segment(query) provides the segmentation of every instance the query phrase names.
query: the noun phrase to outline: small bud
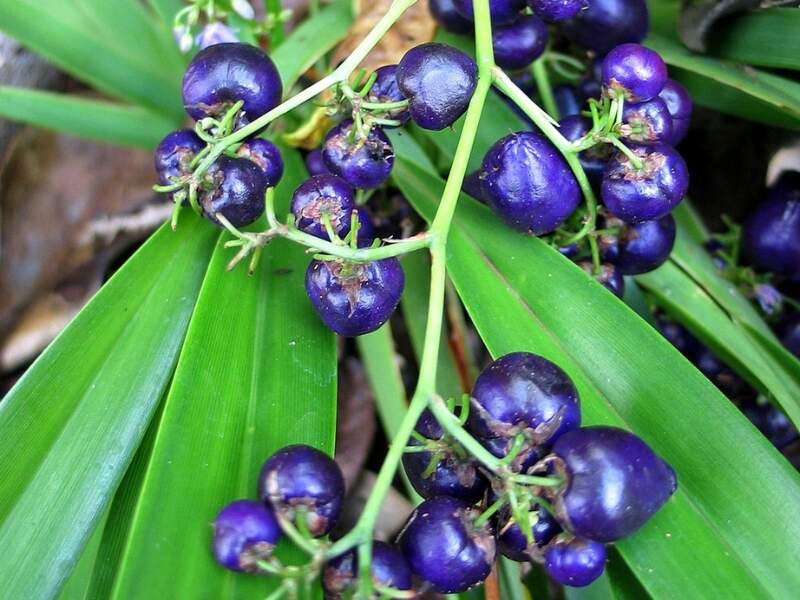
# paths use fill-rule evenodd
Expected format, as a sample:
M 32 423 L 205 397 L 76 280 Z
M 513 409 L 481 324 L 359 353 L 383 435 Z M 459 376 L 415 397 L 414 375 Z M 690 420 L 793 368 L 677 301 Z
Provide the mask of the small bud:
M 173 32 L 174 38 L 182 54 L 183 53 L 187 53 L 192 49 L 193 43 L 193 39 L 188 26 L 182 25 L 174 27 Z
M 239 41 L 233 30 L 223 23 L 215 22 L 205 26 L 197 36 L 196 41 L 198 48 L 203 49 L 210 46 L 222 43 L 238 42 Z
M 783 300 L 782 294 L 774 286 L 767 284 L 758 284 L 754 286 L 754 295 L 760 307 L 765 314 L 772 315 L 781 308 Z
M 247 20 L 251 20 L 255 18 L 255 14 L 254 10 L 252 6 L 248 0 L 232 0 L 231 3 L 233 9 L 238 15 Z

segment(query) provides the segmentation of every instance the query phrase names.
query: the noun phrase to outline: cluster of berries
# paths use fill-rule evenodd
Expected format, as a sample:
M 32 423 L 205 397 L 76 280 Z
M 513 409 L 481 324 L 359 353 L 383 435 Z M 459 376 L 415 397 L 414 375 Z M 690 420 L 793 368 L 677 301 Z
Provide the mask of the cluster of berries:
M 653 516 L 677 488 L 675 473 L 644 441 L 627 431 L 607 426 L 581 427 L 579 394 L 568 376 L 555 364 L 537 355 L 520 352 L 506 355 L 489 364 L 477 379 L 470 400 L 461 407 L 466 429 L 491 454 L 502 459 L 503 473 L 487 469 L 427 411 L 421 416 L 402 462 L 410 482 L 425 500 L 415 509 L 398 536 L 396 546 L 374 542 L 371 572 L 376 590 L 409 591 L 400 597 L 414 597 L 411 590 L 431 589 L 440 593 L 460 593 L 487 579 L 498 552 L 514 561 L 541 561 L 554 581 L 571 586 L 587 586 L 605 570 L 606 545 L 631 535 Z M 259 478 L 260 502 L 241 500 L 226 506 L 215 520 L 214 551 L 219 564 L 234 570 L 280 574 L 280 566 L 271 555 L 283 529 L 318 538 L 330 532 L 340 512 L 344 493 L 342 476 L 336 464 L 323 453 L 305 446 L 289 446 L 267 459 Z M 325 564 L 322 579 L 327 598 L 338 598 L 356 589 L 358 578 L 357 550 L 352 549 Z

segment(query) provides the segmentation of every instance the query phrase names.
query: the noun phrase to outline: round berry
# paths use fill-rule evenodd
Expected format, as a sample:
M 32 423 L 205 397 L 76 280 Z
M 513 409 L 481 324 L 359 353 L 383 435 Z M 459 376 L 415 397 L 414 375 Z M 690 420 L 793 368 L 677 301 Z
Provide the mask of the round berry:
M 329 236 L 324 225 L 323 214 L 327 216 L 335 233 L 343 238 L 350 229 L 351 212 L 356 208 L 353 190 L 344 180 L 334 175 L 323 175 L 313 176 L 301 184 L 295 191 L 292 197 L 291 208 L 298 229 L 314 236 L 327 240 Z
M 462 183 L 462 191 L 478 201 L 485 204 L 486 202 L 485 196 L 483 191 L 481 178 L 479 169 L 466 175 Z
M 397 73 L 398 65 L 394 64 L 380 67 L 375 72 L 376 78 L 366 97 L 367 101 L 375 103 L 392 103 L 402 101 L 406 99 L 401 91 L 397 82 Z M 397 120 L 405 124 L 410 118 L 410 114 L 407 108 L 400 108 L 387 111 L 386 116 L 391 119 Z
M 604 572 L 606 557 L 606 549 L 602 544 L 589 540 L 563 535 L 556 539 L 554 543 L 549 546 L 545 553 L 545 570 L 550 577 L 562 585 L 574 587 L 583 587 L 588 585 L 598 578 Z
M 361 248 L 371 246 L 376 238 L 376 232 L 374 224 L 367 210 L 363 207 L 355 208 L 359 224 L 357 236 L 357 245 Z
M 329 131 L 322 146 L 322 156 L 325 163 L 332 173 L 339 176 L 355 188 L 376 188 L 388 179 L 394 163 L 394 151 L 388 138 L 380 127 L 372 127 L 365 136 L 359 133 L 353 134 L 354 121 L 347 119 Z
M 529 517 L 532 536 L 531 544 L 519 525 L 511 517 L 510 511 L 505 510 L 501 516 L 497 546 L 501 554 L 510 559 L 518 562 L 541 561 L 544 547 L 562 530 L 555 518 L 542 508 L 537 506 L 530 513 Z
M 171 185 L 178 179 L 191 174 L 190 164 L 198 152 L 204 149 L 206 145 L 191 129 L 183 129 L 168 134 L 159 144 L 154 153 L 154 162 L 159 184 L 164 185 Z
M 312 536 L 319 537 L 326 534 L 333 528 L 340 513 L 344 497 L 344 481 L 340 468 L 329 456 L 314 448 L 304 445 L 290 445 L 276 452 L 264 463 L 259 476 L 259 497 L 270 504 L 274 511 L 291 522 L 298 518 L 304 518 L 307 527 Z
M 262 171 L 266 180 L 267 187 L 275 187 L 279 182 L 283 174 L 284 166 L 280 152 L 276 145 L 267 140 L 260 138 L 244 142 L 236 152 L 237 156 L 248 159 L 256 164 Z
M 604 172 L 601 188 L 601 194 L 603 202 L 609 211 L 626 222 L 633 223 L 657 219 L 669 213 L 683 199 L 688 187 L 688 169 L 682 157 L 672 147 L 662 143 L 648 145 L 634 145 L 630 148 L 643 164 L 641 170 L 635 167 L 628 156 L 621 152 L 614 153 Z
M 581 11 L 574 17 L 561 24 L 562 30 L 568 39 L 575 44 L 603 55 L 616 46 L 628 42 L 640 42 L 647 35 L 649 24 L 648 8 L 645 0 L 590 0 L 586 9 Z
M 690 123 L 693 106 L 692 100 L 687 91 L 681 84 L 673 80 L 668 79 L 665 84 L 658 97 L 664 101 L 672 118 L 672 138 L 665 140 L 672 145 L 676 145 L 682 141 L 688 132 Z
M 676 490 L 677 483 L 674 471 L 644 442 L 632 433 L 610 426 L 593 426 L 570 431 L 561 436 L 554 444 L 551 457 L 555 457 L 556 472 L 566 478 L 566 483 L 556 494 L 554 503 L 558 520 L 570 531 L 579 536 L 605 543 L 621 539 L 632 534 L 654 515 Z
M 403 555 L 394 547 L 384 542 L 376 540 L 372 542 L 372 559 L 370 567 L 374 586 L 402 591 L 412 589 L 412 573 Z M 323 571 L 321 580 L 326 600 L 338 600 L 350 597 L 358 588 L 358 558 L 356 550 L 352 550 L 342 555 L 331 559 L 326 565 Z
M 572 115 L 580 115 L 581 111 L 581 101 L 577 90 L 573 85 L 563 84 L 553 88 L 553 93 L 555 101 L 559 114 L 562 118 Z
M 614 264 L 623 275 L 635 275 L 649 272 L 657 268 L 667 260 L 672 250 L 676 237 L 676 226 L 673 216 L 669 214 L 656 220 L 632 224 L 626 224 L 618 219 L 611 218 L 605 219 L 601 225 L 602 229 L 615 228 L 620 231 L 615 234 L 605 234 L 599 237 L 602 259 Z
M 430 11 L 435 21 L 444 29 L 449 32 L 459 34 L 466 34 L 472 32 L 473 28 L 472 21 L 466 18 L 457 11 L 455 0 L 429 0 L 429 5 Z
M 548 22 L 553 23 L 567 20 L 573 17 L 589 6 L 590 0 L 527 0 L 527 3 L 533 11 L 535 15 Z
M 490 18 L 493 26 L 508 24 L 516 19 L 525 6 L 525 0 L 489 0 L 489 6 Z M 474 21 L 473 5 L 472 0 L 454 0 L 455 7 L 459 13 L 470 21 Z
M 622 137 L 627 140 L 635 142 L 646 143 L 661 141 L 669 143 L 673 137 L 673 125 L 672 118 L 665 102 L 659 96 L 647 101 L 635 104 L 624 104 L 621 131 Z
M 742 226 L 742 246 L 745 256 L 757 267 L 791 278 L 800 277 L 800 195 L 794 197 L 784 194 L 762 203 Z
M 796 313 L 790 317 L 786 318 L 779 324 L 777 333 L 782 344 L 793 354 L 800 359 L 800 313 Z
M 587 177 L 592 184 L 596 186 L 600 185 L 606 167 L 612 154 L 610 145 L 600 143 L 578 154 L 579 161 L 584 170 Z M 586 135 L 591 130 L 591 121 L 578 114 L 563 117 L 559 122 L 559 131 L 568 140 L 574 142 Z
M 395 257 L 367 263 L 346 263 L 339 261 L 312 261 L 306 273 L 305 284 L 307 294 L 324 324 L 336 333 L 346 337 L 360 336 L 376 330 L 387 321 L 398 305 L 404 286 L 404 275 L 399 262 Z
M 543 53 L 546 47 L 548 38 L 548 29 L 544 22 L 536 16 L 530 15 L 521 17 L 509 24 L 494 27 L 492 33 L 492 42 L 496 64 L 504 69 L 513 70 L 523 69 L 529 65 Z
M 216 215 L 221 213 L 234 227 L 242 227 L 255 221 L 263 214 L 265 206 L 264 201 L 267 184 L 262 170 L 253 162 L 246 159 L 220 156 L 207 172 L 197 200 L 205 217 L 219 225 Z
M 687 330 L 681 325 L 662 314 L 656 315 L 656 321 L 659 332 L 680 352 L 686 357 L 692 360 L 702 348 L 700 342 Z
M 268 559 L 281 536 L 281 529 L 277 520 L 271 509 L 258 502 L 247 500 L 238 500 L 224 507 L 217 516 L 213 525 L 213 550 L 216 561 L 225 568 L 236 571 L 259 573 L 258 561 Z
M 600 264 L 599 272 L 596 272 L 593 262 L 590 260 L 584 260 L 577 263 L 585 272 L 593 277 L 608 290 L 613 294 L 619 298 L 624 298 L 625 285 L 623 275 L 613 264 L 607 263 Z
M 452 125 L 466 110 L 477 84 L 477 65 L 473 59 L 459 50 L 441 43 L 427 43 L 415 47 L 406 52 L 399 64 L 396 76 L 399 87 L 405 97 L 409 99 L 409 111 L 414 122 L 425 129 L 440 130 Z
M 322 152 L 319 148 L 311 151 L 306 155 L 305 160 L 306 168 L 310 176 L 319 175 L 328 175 L 332 174 L 325 163 L 322 157 Z
M 191 61 L 184 75 L 182 85 L 183 103 L 188 115 L 197 120 L 207 117 L 220 118 L 238 101 L 243 102 L 237 121 L 241 125 L 251 122 L 278 105 L 281 101 L 282 87 L 279 73 L 270 58 L 257 47 L 243 43 L 224 43 L 211 46 L 200 51 Z
M 485 580 L 491 571 L 496 552 L 494 535 L 488 523 L 476 528 L 475 520 L 480 512 L 462 501 L 445 495 L 423 501 L 414 511 L 399 536 L 399 544 L 413 572 L 431 585 L 439 593 L 446 594 L 463 592 Z
M 417 423 L 416 431 L 429 440 L 429 444 L 435 448 L 431 451 L 404 453 L 402 461 L 404 469 L 412 486 L 422 497 L 427 498 L 443 495 L 461 499 L 473 504 L 482 498 L 487 486 L 485 478 L 479 473 L 477 464 L 456 442 L 444 439 L 444 433 L 432 415 L 426 411 Z M 420 446 L 421 442 L 413 437 L 409 440 L 409 446 Z M 436 467 L 430 470 L 433 460 Z
M 507 224 L 516 229 L 536 235 L 541 235 L 553 231 L 571 215 L 580 202 L 580 190 L 574 177 L 563 157 L 544 136 L 533 132 L 522 132 L 508 135 L 494 144 L 484 157 L 481 168 L 481 178 L 486 199 L 490 206 Z
M 555 364 L 540 356 L 525 352 L 518 352 L 505 355 L 494 361 L 481 371 L 472 390 L 472 408 L 467 426 L 480 440 L 502 439 L 509 449 L 515 436 L 521 433 L 526 439 L 527 443 L 520 455 L 551 444 L 566 432 L 580 426 L 580 405 L 578 393 L 569 377 Z
M 637 43 L 626 43 L 616 47 L 607 54 L 602 63 L 602 81 L 604 88 L 614 94 L 622 94 L 626 101 L 636 103 L 644 102 L 657 96 L 662 90 L 668 78 L 666 65 L 658 53 Z

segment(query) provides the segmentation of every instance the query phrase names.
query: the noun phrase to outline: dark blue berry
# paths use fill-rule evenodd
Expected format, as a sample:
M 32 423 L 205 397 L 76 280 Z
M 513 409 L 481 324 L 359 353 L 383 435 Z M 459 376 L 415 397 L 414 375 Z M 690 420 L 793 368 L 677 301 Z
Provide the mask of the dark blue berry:
M 574 177 L 563 157 L 544 136 L 533 132 L 523 132 L 508 135 L 494 144 L 484 157 L 481 168 L 481 178 L 486 199 L 491 208 L 513 228 L 536 235 L 541 235 L 553 231 L 571 215 L 580 202 L 580 190 Z
M 504 69 L 513 70 L 523 69 L 529 65 L 543 53 L 546 47 L 548 38 L 548 29 L 544 22 L 535 15 L 523 16 L 508 24 L 494 27 L 492 34 L 492 41 L 496 65 Z
M 336 333 L 346 337 L 360 336 L 376 330 L 387 321 L 398 305 L 404 286 L 404 274 L 397 258 L 389 258 L 364 264 L 346 263 L 338 261 L 312 261 L 306 273 L 305 284 L 307 294 L 324 324 Z
M 646 35 L 650 24 L 646 0 L 590 0 L 586 9 L 579 12 L 575 17 L 562 23 L 562 30 L 568 39 L 578 46 L 595 51 L 602 55 L 620 44 L 631 42 L 640 42 Z
M 236 122 L 243 124 L 253 121 L 278 105 L 282 95 L 282 85 L 279 73 L 270 58 L 256 46 L 243 43 L 225 43 L 211 46 L 202 50 L 193 58 L 184 74 L 182 88 L 184 107 L 189 115 L 197 120 L 207 117 L 221 118 L 237 101 L 244 101 Z
M 350 229 L 351 212 L 356 208 L 353 190 L 344 180 L 334 175 L 323 175 L 313 176 L 300 185 L 295 191 L 292 198 L 291 209 L 297 228 L 311 235 L 327 240 L 329 236 L 323 223 L 323 215 L 327 214 L 334 232 L 343 238 Z
M 248 159 L 256 164 L 262 171 L 266 180 L 267 187 L 275 187 L 279 182 L 283 174 L 284 166 L 282 158 L 279 149 L 271 142 L 265 139 L 260 138 L 244 142 L 237 151 L 237 156 Z
M 375 72 L 376 78 L 368 93 L 366 98 L 369 102 L 378 103 L 390 103 L 402 101 L 406 99 L 399 87 L 396 76 L 397 74 L 398 65 L 394 64 L 380 67 Z M 386 113 L 387 118 L 396 120 L 405 123 L 410 119 L 410 114 L 407 108 L 392 109 Z
M 325 535 L 333 528 L 340 513 L 344 497 L 344 481 L 340 468 L 329 456 L 314 448 L 304 445 L 290 445 L 276 452 L 264 463 L 259 476 L 259 494 L 261 499 L 269 504 L 276 513 L 291 521 L 297 518 L 303 518 L 311 536 L 318 537 Z
M 577 263 L 585 272 L 593 277 L 608 290 L 613 294 L 619 298 L 624 298 L 625 285 L 623 276 L 620 270 L 614 264 L 608 263 L 603 263 L 600 265 L 599 272 L 596 272 L 593 262 L 590 260 L 584 260 Z
M 386 135 L 380 127 L 372 127 L 365 137 L 360 133 L 353 134 L 353 120 L 347 119 L 329 131 L 322 146 L 322 156 L 325 163 L 332 173 L 339 176 L 355 188 L 376 188 L 388 179 L 394 163 L 394 153 L 391 143 Z
M 410 49 L 400 61 L 396 75 L 398 84 L 404 96 L 409 99 L 409 111 L 414 122 L 425 129 L 440 130 L 451 125 L 465 112 L 477 84 L 477 65 L 473 59 L 459 50 L 441 43 L 426 43 Z
M 672 119 L 672 133 L 671 138 L 665 141 L 674 146 L 681 142 L 685 137 L 688 132 L 689 128 L 693 105 L 692 101 L 686 89 L 679 83 L 673 80 L 668 79 L 658 96 L 665 102 Z
M 480 170 L 476 170 L 466 175 L 462 183 L 462 191 L 478 201 L 485 204 L 486 202 L 481 179 Z
M 590 182 L 595 186 L 599 186 L 602 181 L 603 174 L 612 154 L 611 147 L 607 144 L 600 143 L 578 154 L 578 158 Z M 564 117 L 559 123 L 559 131 L 568 140 L 574 142 L 586 135 L 591 127 L 591 122 L 583 116 L 577 114 Z
M 629 102 L 638 103 L 647 101 L 657 96 L 662 90 L 668 78 L 666 65 L 658 53 L 637 43 L 627 43 L 615 47 L 604 59 L 602 65 L 602 81 L 604 88 L 613 94 L 620 94 Z
M 677 482 L 674 471 L 644 442 L 632 433 L 614 427 L 594 426 L 570 431 L 561 436 L 554 444 L 551 457 L 556 457 L 556 473 L 566 478 L 565 485 L 557 492 L 555 500 L 556 515 L 565 528 L 578 536 L 605 543 L 624 538 L 634 533 L 652 517 L 677 489 Z
M 489 6 L 490 18 L 493 26 L 507 24 L 515 20 L 518 16 L 520 12 L 525 6 L 525 0 L 489 0 Z M 459 13 L 470 21 L 474 21 L 473 5 L 471 0 L 454 0 L 455 7 Z
M 452 33 L 463 34 L 470 33 L 473 29 L 473 23 L 457 11 L 455 4 L 455 0 L 429 0 L 429 5 L 430 11 L 435 21 L 444 29 Z
M 499 534 L 497 544 L 498 550 L 506 557 L 517 562 L 541 561 L 545 546 L 562 530 L 556 519 L 541 507 L 536 507 L 529 513 L 532 537 L 531 544 L 519 525 L 513 521 L 510 511 L 504 509 L 498 528 Z
M 282 534 L 278 521 L 270 508 L 259 502 L 247 500 L 240 500 L 231 503 L 222 509 L 214 521 L 213 550 L 216 561 L 225 568 L 235 571 L 256 573 L 260 571 L 256 561 L 269 559 Z
M 676 225 L 673 217 L 669 214 L 654 221 L 647 221 L 635 224 L 627 224 L 618 219 L 609 218 L 600 223 L 603 229 L 617 229 L 619 233 L 604 234 L 599 239 L 601 250 L 601 258 L 614 264 L 623 275 L 636 275 L 654 270 L 667 260 L 674 245 L 676 234 Z
M 612 156 L 604 172 L 601 190 L 603 203 L 612 214 L 629 223 L 633 223 L 657 219 L 669 213 L 683 199 L 688 187 L 688 170 L 683 159 L 672 147 L 662 143 L 656 143 L 649 145 L 632 145 L 631 149 L 642 163 L 642 168 L 638 170 L 624 153 L 618 152 Z
M 570 19 L 589 6 L 591 0 L 527 0 L 527 3 L 536 15 L 545 21 L 553 23 L 563 21 Z
M 376 231 L 372 219 L 366 209 L 362 207 L 358 207 L 356 211 L 359 222 L 359 227 L 357 237 L 357 243 L 358 247 L 367 247 L 371 246 L 376 238 Z
M 422 579 L 431 584 L 435 591 L 445 594 L 463 592 L 480 583 L 488 577 L 495 559 L 496 549 L 494 534 L 488 522 L 479 528 L 474 524 L 479 512 L 463 501 L 445 496 L 425 500 L 415 510 L 399 535 L 399 544 L 413 572 Z
M 262 171 L 254 162 L 246 159 L 222 156 L 208 169 L 198 195 L 198 201 L 205 217 L 220 226 L 215 214 L 222 214 L 234 227 L 242 227 L 255 221 L 264 213 L 265 204 L 266 180 Z
M 370 567 L 374 586 L 402 591 L 412 589 L 412 573 L 403 555 L 394 547 L 384 542 L 375 540 L 372 544 L 372 559 Z M 342 555 L 331 559 L 324 568 L 321 580 L 326 600 L 338 600 L 351 597 L 358 587 L 358 558 L 356 550 L 352 550 Z
M 760 404 L 753 400 L 741 407 L 743 413 L 776 448 L 781 449 L 798 440 L 798 431 L 781 411 L 771 404 L 766 403 Z
M 551 578 L 562 585 L 574 587 L 584 587 L 596 580 L 604 572 L 606 557 L 606 547 L 597 542 L 585 539 L 577 538 L 564 534 L 556 539 L 547 549 L 545 553 L 545 570 Z
M 171 132 L 160 142 L 154 153 L 154 162 L 159 184 L 164 185 L 171 185 L 179 178 L 184 177 L 191 173 L 190 163 L 193 159 L 206 145 L 191 129 L 186 129 Z
M 581 111 L 581 103 L 578 91 L 573 85 L 563 84 L 553 88 L 553 93 L 555 101 L 560 117 L 566 117 L 572 115 L 580 115 Z
M 662 314 L 657 314 L 656 319 L 657 327 L 660 332 L 672 345 L 686 357 L 691 361 L 702 349 L 702 345 L 693 335 L 680 324 L 668 318 Z
M 647 143 L 659 141 L 670 143 L 673 138 L 673 123 L 671 115 L 665 102 L 659 96 L 637 104 L 626 103 L 623 109 L 623 123 L 621 127 L 622 138 L 634 142 Z
M 745 255 L 755 266 L 790 278 L 800 278 L 800 195 L 794 198 L 785 193 L 761 204 L 742 226 L 742 248 Z
M 315 149 L 308 153 L 305 158 L 306 168 L 310 176 L 328 174 L 332 174 L 328 167 L 325 164 L 322 157 L 322 153 L 320 149 Z

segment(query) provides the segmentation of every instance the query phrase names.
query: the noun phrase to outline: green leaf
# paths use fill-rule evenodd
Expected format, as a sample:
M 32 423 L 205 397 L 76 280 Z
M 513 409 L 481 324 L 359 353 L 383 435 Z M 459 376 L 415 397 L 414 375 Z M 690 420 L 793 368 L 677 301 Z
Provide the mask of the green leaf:
M 173 20 L 176 13 L 186 5 L 182 0 L 147 0 L 152 9 L 162 22 L 162 24 L 167 30 L 171 32 Z
M 249 278 L 242 266 L 230 274 L 224 270 L 233 253 L 220 244 L 231 236 L 224 233 L 211 261 L 186 338 L 164 412 L 110 598 L 264 598 L 274 579 L 236 575 L 217 566 L 210 552 L 211 532 L 209 525 L 223 505 L 240 498 L 256 498 L 257 476 L 263 461 L 277 449 L 291 443 L 306 443 L 332 453 L 335 433 L 336 403 L 336 351 L 334 335 L 322 325 L 304 292 L 304 275 L 309 259 L 302 247 L 279 239 L 266 248 L 257 272 Z M 283 149 L 286 170 L 276 194 L 279 214 L 286 213 L 291 192 L 305 176 L 301 158 L 293 150 Z
M 709 39 L 709 53 L 730 60 L 763 67 L 800 70 L 800 12 L 795 8 L 773 8 L 767 10 L 755 11 L 727 20 L 714 30 Z
M 447 258 L 449 271 L 475 325 L 493 356 L 525 350 L 543 355 L 566 369 L 580 391 L 585 422 L 617 425 L 636 432 L 675 468 L 680 486 L 674 496 L 640 532 L 616 546 L 649 594 L 658 598 L 674 598 L 675 590 L 714 590 L 719 595 L 741 597 L 791 597 L 800 584 L 800 576 L 791 558 L 799 549 L 800 525 L 796 518 L 796 499 L 800 493 L 800 476 L 717 389 L 654 330 L 575 265 L 539 240 L 507 230 L 487 210 L 462 194 L 450 239 Z M 407 197 L 427 220 L 433 216 L 444 185 L 440 178 L 404 158 L 405 146 L 396 143 L 395 177 Z
M 20 88 L 0 86 L 0 116 L 9 119 L 78 136 L 115 144 L 152 149 L 157 145 L 162 137 L 176 126 L 176 122 L 138 106 L 118 104 L 73 96 Z
M 0 405 L 0 541 L 4 550 L 0 558 L 0 572 L 4 573 L 4 595 L 10 598 L 48 598 L 54 596 L 73 568 L 85 543 L 105 510 L 134 453 L 172 373 L 206 267 L 216 233 L 201 219 L 186 216 L 177 234 L 165 227 L 152 237 L 106 285 L 38 359 Z

